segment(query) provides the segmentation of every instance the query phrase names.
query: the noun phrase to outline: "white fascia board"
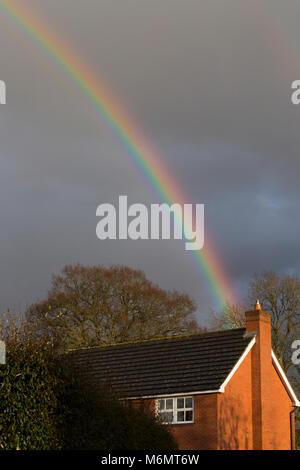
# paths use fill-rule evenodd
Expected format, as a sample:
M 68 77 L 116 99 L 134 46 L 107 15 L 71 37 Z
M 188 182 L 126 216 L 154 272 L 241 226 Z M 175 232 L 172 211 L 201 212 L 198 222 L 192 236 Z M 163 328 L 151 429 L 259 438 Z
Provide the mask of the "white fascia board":
M 180 397 L 191 396 L 195 395 L 204 394 L 221 393 L 221 389 L 217 389 L 215 390 L 202 391 L 198 391 L 179 393 L 167 394 L 153 395 L 149 395 L 134 397 L 128 397 L 122 398 L 119 400 L 129 400 L 150 399 L 155 399 L 173 397 Z
M 300 407 L 300 403 L 289 381 L 276 356 L 273 350 L 272 351 L 272 360 L 275 367 L 282 380 L 285 385 L 288 392 L 293 401 L 293 405 L 296 407 Z
M 222 384 L 220 388 L 220 392 L 224 393 L 225 392 L 225 388 L 227 384 L 235 373 L 241 364 L 244 360 L 247 355 L 252 348 L 256 341 L 256 337 L 254 336 L 248 345 L 244 352 L 239 359 L 225 380 Z

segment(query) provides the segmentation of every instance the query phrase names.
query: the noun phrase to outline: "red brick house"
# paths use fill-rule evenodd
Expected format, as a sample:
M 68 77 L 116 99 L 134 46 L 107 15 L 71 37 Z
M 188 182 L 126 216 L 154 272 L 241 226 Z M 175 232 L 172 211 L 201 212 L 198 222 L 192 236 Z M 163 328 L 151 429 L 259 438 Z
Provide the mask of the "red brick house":
M 177 441 L 180 449 L 292 449 L 295 434 L 294 423 L 294 411 L 300 404 L 287 378 L 271 348 L 271 315 L 258 308 L 246 313 L 246 328 L 131 343 L 127 343 L 72 352 L 78 364 L 84 366 L 85 371 L 99 384 L 104 380 L 121 399 L 133 401 L 137 406 L 142 404 L 149 406 L 170 429 Z

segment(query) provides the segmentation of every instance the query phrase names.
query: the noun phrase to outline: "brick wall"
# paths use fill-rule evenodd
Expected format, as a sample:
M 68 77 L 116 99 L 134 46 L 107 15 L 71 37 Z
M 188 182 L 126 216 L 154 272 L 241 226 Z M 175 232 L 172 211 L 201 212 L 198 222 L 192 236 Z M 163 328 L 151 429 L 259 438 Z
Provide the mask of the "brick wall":
M 251 355 L 251 351 L 246 357 L 231 379 L 228 383 L 225 389 L 225 393 L 221 393 L 217 395 L 218 401 L 218 444 L 217 448 L 223 450 L 249 450 L 253 448 L 252 408 L 252 396 L 251 392 L 252 384 L 251 369 L 252 371 Z
M 202 394 L 194 396 L 194 423 L 190 424 L 186 423 L 181 424 L 169 425 L 169 427 L 179 445 L 180 449 L 185 450 L 198 450 L 202 449 L 213 450 L 217 448 L 217 394 Z
M 272 394 L 270 398 L 271 415 L 270 420 L 270 426 L 271 430 L 269 442 L 271 449 L 280 449 L 287 450 L 291 449 L 290 419 L 290 413 L 292 410 L 291 400 L 275 368 L 273 366 L 271 378 Z
M 217 449 L 218 436 L 217 423 L 217 398 L 216 394 L 203 394 L 194 396 L 194 423 L 187 423 L 166 425 L 174 436 L 181 450 L 199 450 L 203 449 L 212 450 Z M 133 404 L 138 407 L 145 407 L 155 413 L 155 400 L 151 399 L 145 399 L 143 400 L 134 400 Z

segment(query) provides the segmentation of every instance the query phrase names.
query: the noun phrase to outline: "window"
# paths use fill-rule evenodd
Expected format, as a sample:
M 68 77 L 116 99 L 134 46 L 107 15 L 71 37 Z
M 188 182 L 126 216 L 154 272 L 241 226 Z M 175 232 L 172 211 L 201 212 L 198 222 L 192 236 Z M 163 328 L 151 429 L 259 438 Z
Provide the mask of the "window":
M 175 423 L 192 423 L 194 418 L 193 413 L 193 396 L 187 396 L 185 397 L 165 398 L 157 400 L 157 414 L 158 418 L 161 422 L 166 424 Z

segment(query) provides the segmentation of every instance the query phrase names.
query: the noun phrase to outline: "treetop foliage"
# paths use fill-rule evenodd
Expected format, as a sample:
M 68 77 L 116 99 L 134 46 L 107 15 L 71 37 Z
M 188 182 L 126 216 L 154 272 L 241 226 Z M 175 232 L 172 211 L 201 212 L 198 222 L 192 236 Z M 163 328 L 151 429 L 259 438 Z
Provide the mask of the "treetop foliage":
M 128 341 L 139 340 L 196 332 L 199 328 L 193 314 L 196 308 L 194 303 L 187 294 L 182 294 L 175 290 L 171 291 L 164 290 L 147 279 L 143 272 L 124 266 L 114 266 L 107 268 L 100 266 L 85 266 L 77 264 L 65 266 L 59 275 L 53 275 L 51 288 L 46 299 L 31 306 L 30 311 L 33 318 L 37 319 L 42 330 L 47 330 L 63 349 L 74 348 L 91 347 Z

